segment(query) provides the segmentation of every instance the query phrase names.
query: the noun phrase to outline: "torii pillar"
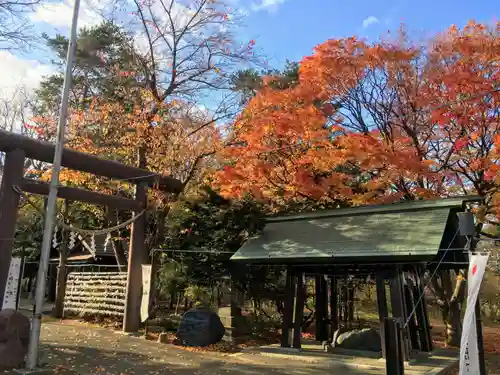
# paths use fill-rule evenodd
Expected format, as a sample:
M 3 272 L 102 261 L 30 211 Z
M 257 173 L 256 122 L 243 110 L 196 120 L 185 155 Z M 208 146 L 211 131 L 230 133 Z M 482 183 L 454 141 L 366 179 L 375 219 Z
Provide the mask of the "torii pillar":
M 146 222 L 146 215 L 144 213 L 132 223 L 131 236 L 129 251 L 127 284 L 125 309 L 123 323 L 123 331 L 129 333 L 137 332 L 140 327 L 140 312 L 142 292 L 142 265 L 150 263 L 145 242 Z M 136 186 L 135 198 L 145 210 L 147 203 L 147 183 L 138 183 Z M 139 215 L 139 212 L 134 213 Z
M 21 195 L 13 190 L 14 185 L 20 185 L 24 172 L 24 164 L 25 154 L 23 150 L 19 149 L 15 149 L 6 153 L 0 193 L 1 194 L 0 201 L 0 310 L 2 309 L 3 299 L 5 292 L 12 254 L 12 250 L 15 233 L 19 200 Z

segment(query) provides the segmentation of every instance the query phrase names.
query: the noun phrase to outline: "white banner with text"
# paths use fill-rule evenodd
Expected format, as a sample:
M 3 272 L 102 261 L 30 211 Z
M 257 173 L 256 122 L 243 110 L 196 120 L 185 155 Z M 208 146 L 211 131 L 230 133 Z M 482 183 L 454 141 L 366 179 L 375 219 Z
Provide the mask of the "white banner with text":
M 482 281 L 484 276 L 489 255 L 480 255 L 471 255 L 470 260 L 468 274 L 468 291 L 467 306 L 463 322 L 463 327 L 461 339 L 460 352 L 459 375 L 477 375 L 480 373 L 479 368 L 479 360 L 477 340 L 476 321 L 475 307 L 478 297 Z

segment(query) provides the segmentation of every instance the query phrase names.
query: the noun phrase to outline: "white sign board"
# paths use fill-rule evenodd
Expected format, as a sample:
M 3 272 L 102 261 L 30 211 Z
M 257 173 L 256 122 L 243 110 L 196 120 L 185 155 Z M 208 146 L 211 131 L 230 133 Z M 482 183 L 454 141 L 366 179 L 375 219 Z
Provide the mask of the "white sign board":
M 8 276 L 7 280 L 6 287 L 3 299 L 2 309 L 17 309 L 17 301 L 18 295 L 19 279 L 21 275 L 22 259 L 20 258 L 11 258 Z
M 467 306 L 463 322 L 463 327 L 461 339 L 460 352 L 459 375 L 477 375 L 480 373 L 479 366 L 479 359 L 477 343 L 476 318 L 475 313 L 475 306 L 479 293 L 482 280 L 484 276 L 489 255 L 471 255 L 468 273 L 468 291 Z
M 152 268 L 151 265 L 142 265 L 142 289 L 141 314 L 141 321 L 144 322 L 149 318 L 150 290 L 151 288 L 151 272 Z

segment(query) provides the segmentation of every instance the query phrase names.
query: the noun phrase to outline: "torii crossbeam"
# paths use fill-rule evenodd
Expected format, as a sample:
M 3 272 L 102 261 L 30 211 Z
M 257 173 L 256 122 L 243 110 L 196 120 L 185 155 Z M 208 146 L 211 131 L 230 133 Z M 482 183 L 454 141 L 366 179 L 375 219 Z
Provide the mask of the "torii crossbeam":
M 55 144 L 38 140 L 18 134 L 0 130 L 0 150 L 6 153 L 1 186 L 0 209 L 0 296 L 4 296 L 15 233 L 17 212 L 20 197 L 13 187 L 18 185 L 25 192 L 44 195 L 48 194 L 49 186 L 45 183 L 24 178 L 24 167 L 26 158 L 52 163 L 55 150 Z M 136 185 L 136 192 L 135 199 L 122 198 L 93 192 L 88 190 L 66 187 L 59 188 L 57 197 L 95 204 L 104 205 L 125 210 L 132 210 L 136 213 L 146 208 L 147 198 L 147 188 L 151 186 L 163 191 L 176 194 L 182 191 L 183 185 L 179 180 L 143 169 L 130 166 L 77 151 L 65 148 L 62 157 L 62 167 L 84 172 L 112 179 L 125 180 Z M 141 265 L 149 262 L 147 250 L 145 246 L 145 215 L 141 215 L 132 225 L 128 265 L 127 298 L 123 326 L 125 332 L 135 332 L 139 329 L 140 319 L 140 307 L 142 279 Z M 0 299 L 0 309 L 4 299 Z

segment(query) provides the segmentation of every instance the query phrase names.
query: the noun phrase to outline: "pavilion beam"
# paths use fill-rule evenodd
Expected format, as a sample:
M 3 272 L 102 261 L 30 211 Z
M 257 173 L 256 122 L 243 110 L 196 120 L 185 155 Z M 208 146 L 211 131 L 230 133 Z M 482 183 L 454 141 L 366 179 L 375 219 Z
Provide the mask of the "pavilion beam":
M 387 301 L 384 275 L 377 271 L 376 278 L 376 288 L 377 304 L 380 326 L 380 330 L 382 353 L 382 358 L 386 358 L 385 328 L 385 320 L 388 316 L 388 308 Z
M 0 310 L 2 309 L 3 299 L 5 292 L 12 254 L 12 250 L 16 226 L 16 220 L 20 195 L 14 191 L 13 186 L 19 184 L 22 178 L 24 171 L 24 165 L 25 155 L 22 149 L 15 149 L 6 153 L 5 161 L 1 185 L 0 210 Z
M 290 347 L 291 330 L 293 325 L 294 302 L 295 288 L 296 286 L 294 280 L 293 270 L 292 266 L 288 266 L 286 273 L 286 280 L 285 289 L 284 306 L 282 326 L 281 347 Z
M 301 342 L 302 324 L 304 307 L 306 295 L 305 284 L 305 277 L 303 272 L 296 272 L 296 291 L 294 312 L 293 335 L 293 340 L 292 344 L 293 348 L 301 349 Z
M 63 186 L 58 187 L 58 198 L 74 201 L 85 202 L 91 204 L 107 206 L 113 208 L 122 210 L 139 211 L 145 208 L 136 200 L 120 197 L 97 193 L 87 190 Z M 20 185 L 21 189 L 26 192 L 29 193 L 41 195 L 48 195 L 49 191 L 49 184 L 30 179 L 22 179 Z
M 145 243 L 146 217 L 144 213 L 132 223 L 130 247 L 129 249 L 128 274 L 126 292 L 125 312 L 123 322 L 123 331 L 129 333 L 138 332 L 140 325 L 140 309 L 142 293 L 142 264 L 149 264 L 149 255 Z M 136 191 L 135 196 L 136 200 L 141 206 L 145 207 L 147 203 L 147 186 L 144 182 L 136 185 Z
M 142 182 L 146 182 L 150 185 L 157 185 L 159 189 L 167 192 L 176 193 L 181 193 L 184 187 L 182 182 L 171 177 L 161 175 L 144 169 L 128 166 L 115 161 L 100 158 L 95 156 L 70 149 L 64 147 L 62 158 L 62 166 L 71 169 L 106 177 L 113 179 L 126 180 L 133 183 Z M 22 149 L 25 153 L 25 157 L 49 163 L 53 162 L 55 147 L 52 143 L 41 141 L 4 130 L 0 130 L 0 150 L 7 152 L 17 149 Z

